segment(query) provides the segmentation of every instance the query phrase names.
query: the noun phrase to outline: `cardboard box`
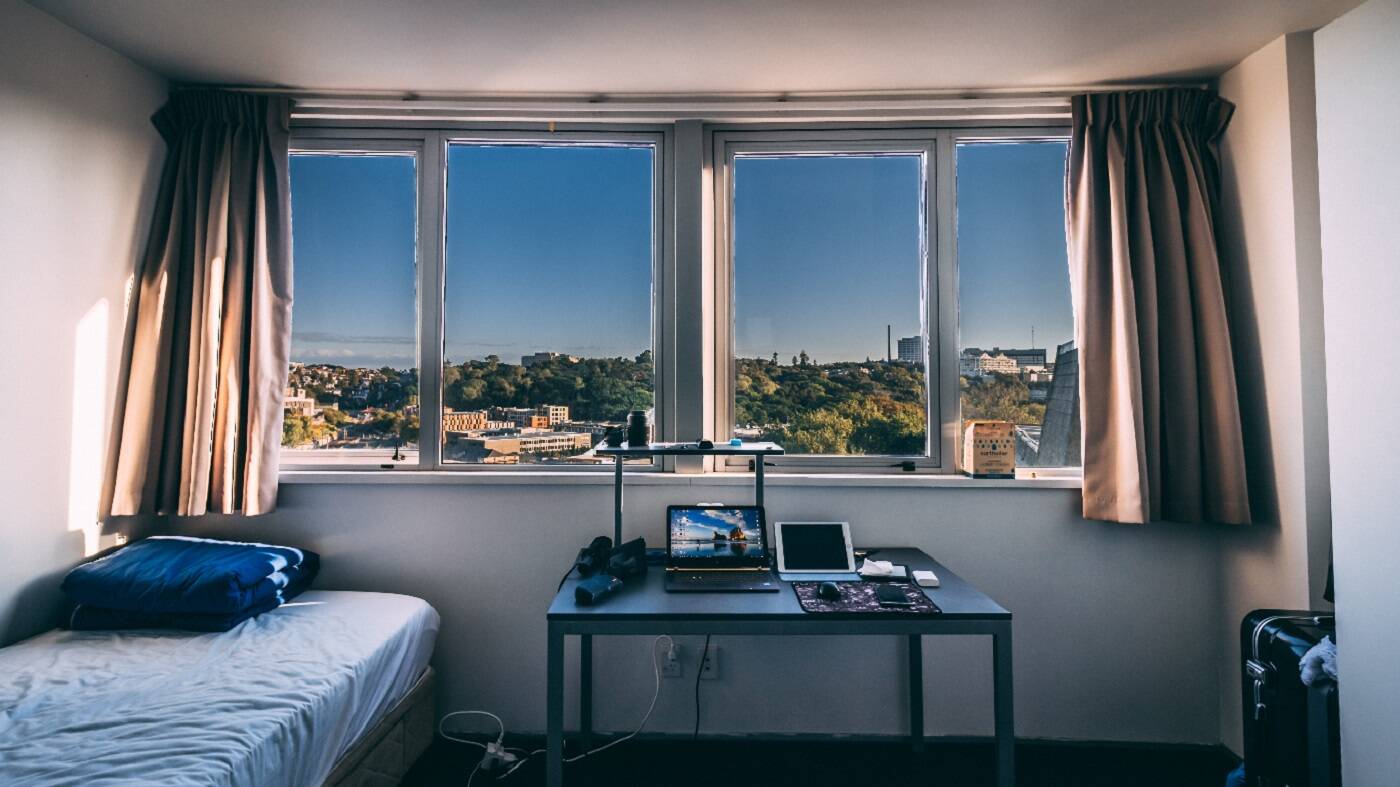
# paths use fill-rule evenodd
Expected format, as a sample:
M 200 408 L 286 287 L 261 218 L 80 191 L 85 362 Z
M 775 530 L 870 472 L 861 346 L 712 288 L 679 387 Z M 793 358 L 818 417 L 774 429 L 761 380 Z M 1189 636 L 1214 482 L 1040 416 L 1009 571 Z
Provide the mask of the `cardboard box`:
M 975 478 L 1014 478 L 1016 466 L 1015 437 L 1015 426 L 1010 421 L 968 421 L 965 430 L 963 450 L 963 471 Z

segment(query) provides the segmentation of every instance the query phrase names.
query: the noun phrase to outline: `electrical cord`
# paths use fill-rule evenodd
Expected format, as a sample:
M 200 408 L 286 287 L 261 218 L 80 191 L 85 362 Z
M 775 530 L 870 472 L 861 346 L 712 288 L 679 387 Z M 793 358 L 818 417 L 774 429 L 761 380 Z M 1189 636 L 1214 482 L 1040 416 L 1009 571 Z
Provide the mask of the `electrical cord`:
M 693 740 L 698 740 L 698 733 L 700 725 L 701 708 L 700 699 L 700 683 L 703 672 L 704 666 L 708 657 L 708 651 L 711 639 L 711 635 L 707 634 L 699 663 L 697 667 L 694 689 L 695 705 L 695 719 L 693 736 Z
M 491 748 L 488 744 L 451 734 L 444 729 L 444 725 L 447 720 L 456 716 L 474 715 L 485 716 L 494 720 L 497 724 L 499 732 L 494 745 L 500 750 L 504 739 L 505 729 L 502 719 L 494 713 L 480 710 L 466 710 L 448 713 L 438 722 L 438 735 L 444 739 L 476 746 L 484 750 L 483 757 L 476 763 L 467 780 L 467 787 L 471 787 L 475 777 L 492 752 Z
M 457 716 L 472 715 L 486 716 L 494 720 L 499 728 L 499 734 L 496 741 L 498 745 L 503 742 L 505 731 L 504 724 L 500 717 L 491 712 L 479 710 L 452 711 L 440 719 L 438 726 L 438 734 L 445 739 L 473 745 L 483 749 L 487 749 L 487 745 L 467 738 L 458 737 L 445 731 L 443 724 L 449 719 Z
M 663 640 L 674 645 L 674 640 L 668 635 L 662 634 L 652 641 L 651 655 L 655 684 L 655 690 L 649 706 L 637 728 L 626 735 L 590 750 L 571 757 L 563 758 L 564 763 L 573 763 L 633 739 L 642 732 L 652 715 L 658 701 L 661 687 L 661 673 L 657 647 Z M 546 749 L 537 749 L 523 754 L 519 760 L 497 777 L 497 780 L 505 779 L 521 767 L 531 758 L 539 754 L 545 753 Z

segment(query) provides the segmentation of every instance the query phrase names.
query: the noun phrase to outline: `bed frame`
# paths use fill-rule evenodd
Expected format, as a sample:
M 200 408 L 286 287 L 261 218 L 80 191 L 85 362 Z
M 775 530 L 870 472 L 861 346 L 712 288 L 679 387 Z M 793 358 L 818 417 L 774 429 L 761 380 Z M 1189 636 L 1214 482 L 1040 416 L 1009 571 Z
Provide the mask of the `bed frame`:
M 433 740 L 435 720 L 434 693 L 435 673 L 429 666 L 407 694 L 371 729 L 350 747 L 337 763 L 322 787 L 397 787 L 408 771 Z

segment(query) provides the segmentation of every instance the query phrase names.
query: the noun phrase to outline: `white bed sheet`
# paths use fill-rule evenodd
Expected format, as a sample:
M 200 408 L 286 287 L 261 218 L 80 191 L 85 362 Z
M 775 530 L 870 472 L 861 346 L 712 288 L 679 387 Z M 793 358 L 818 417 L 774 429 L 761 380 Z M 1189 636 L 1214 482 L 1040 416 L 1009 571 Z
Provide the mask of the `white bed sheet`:
M 437 612 L 423 600 L 403 595 L 334 591 L 308 591 L 292 602 L 218 635 L 165 631 L 94 632 L 52 631 L 0 650 L 0 785 L 201 785 L 319 787 L 342 754 L 412 687 L 429 662 L 440 622 Z

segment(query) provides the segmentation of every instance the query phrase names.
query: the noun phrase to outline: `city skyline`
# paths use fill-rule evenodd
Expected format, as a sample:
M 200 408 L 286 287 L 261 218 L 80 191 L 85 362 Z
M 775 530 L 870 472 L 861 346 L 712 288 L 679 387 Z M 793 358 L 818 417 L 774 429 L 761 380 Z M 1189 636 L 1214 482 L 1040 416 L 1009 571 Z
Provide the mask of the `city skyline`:
M 459 362 L 495 354 L 511 364 L 534 352 L 551 351 L 586 357 L 634 357 L 651 345 L 651 147 L 534 147 L 471 145 L 451 148 L 444 313 L 446 358 Z M 820 363 L 885 358 L 885 325 L 893 325 L 894 339 L 919 335 L 919 289 L 898 284 L 919 279 L 918 166 L 913 156 L 801 159 L 742 161 L 745 189 L 736 201 L 736 310 L 736 355 L 786 361 L 804 351 Z M 294 156 L 292 161 L 296 293 L 292 361 L 404 369 L 417 366 L 416 225 L 415 160 L 408 156 Z M 1061 200 L 1055 197 L 1063 188 L 1064 143 L 959 146 L 958 208 L 961 320 L 959 346 L 1029 347 L 1033 325 L 1037 347 L 1051 348 L 1072 337 Z M 772 279 L 785 268 L 801 270 L 801 287 Z M 873 266 L 894 271 L 883 279 L 860 274 Z M 746 308 L 745 292 L 763 302 Z M 837 312 L 843 320 L 820 319 Z M 864 254 L 860 267 L 848 262 Z

